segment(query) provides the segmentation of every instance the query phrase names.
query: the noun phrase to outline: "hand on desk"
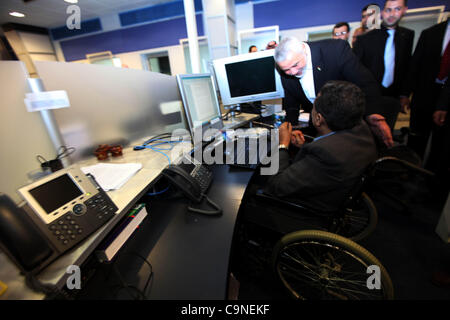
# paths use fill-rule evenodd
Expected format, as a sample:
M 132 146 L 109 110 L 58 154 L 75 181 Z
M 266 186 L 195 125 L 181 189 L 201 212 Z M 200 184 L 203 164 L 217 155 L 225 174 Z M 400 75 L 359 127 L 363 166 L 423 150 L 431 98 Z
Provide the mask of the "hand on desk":
M 305 139 L 302 132 L 299 130 L 292 130 L 292 126 L 289 122 L 285 122 L 278 128 L 279 130 L 279 143 L 284 145 L 287 147 L 292 143 L 295 147 L 300 147 L 305 143 Z
M 305 138 L 303 134 L 300 130 L 296 130 L 292 132 L 291 137 L 291 143 L 295 146 L 299 148 L 302 147 L 305 142 Z
M 291 123 L 287 122 L 285 122 L 278 128 L 279 132 L 279 142 L 280 146 L 282 144 L 288 147 L 291 141 L 292 130 L 292 126 Z

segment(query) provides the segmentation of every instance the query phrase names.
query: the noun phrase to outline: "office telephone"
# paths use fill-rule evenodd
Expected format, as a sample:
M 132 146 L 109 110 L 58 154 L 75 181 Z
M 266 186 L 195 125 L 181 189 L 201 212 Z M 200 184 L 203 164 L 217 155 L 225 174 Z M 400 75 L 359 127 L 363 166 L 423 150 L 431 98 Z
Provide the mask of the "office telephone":
M 195 164 L 187 158 L 178 165 L 171 165 L 162 171 L 162 175 L 166 178 L 189 199 L 197 204 L 201 203 L 203 199 L 206 199 L 209 204 L 215 208 L 215 210 L 205 210 L 194 208 L 190 206 L 188 208 L 189 211 L 206 214 L 218 214 L 222 212 L 221 208 L 207 197 L 206 193 L 213 180 L 212 172 L 203 164 Z
M 118 209 L 106 193 L 96 182 L 93 176 L 84 174 L 79 168 L 61 169 L 50 175 L 18 190 L 28 205 L 19 208 L 5 195 L 0 196 L 0 242 L 4 250 L 23 272 L 28 272 L 40 270 L 62 254 L 77 245 L 113 217 Z

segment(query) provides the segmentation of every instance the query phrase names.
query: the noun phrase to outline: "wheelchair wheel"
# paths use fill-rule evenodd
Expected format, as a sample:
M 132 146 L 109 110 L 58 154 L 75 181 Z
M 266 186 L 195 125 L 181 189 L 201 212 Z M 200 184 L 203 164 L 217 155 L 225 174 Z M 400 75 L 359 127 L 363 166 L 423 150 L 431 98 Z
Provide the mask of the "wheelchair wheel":
M 393 289 L 392 282 L 386 270 L 376 258 L 365 249 L 354 242 L 338 235 L 327 232 L 314 230 L 308 230 L 290 233 L 284 236 L 275 246 L 272 258 L 272 267 L 277 276 L 295 299 L 329 300 L 372 300 L 393 299 Z M 368 266 L 377 266 L 370 268 L 375 268 L 375 274 L 368 273 Z
M 378 212 L 372 200 L 366 193 L 362 193 L 360 199 L 356 200 L 351 207 L 346 208 L 343 217 L 339 217 L 335 229 L 330 231 L 357 242 L 369 236 L 375 229 L 378 222 Z

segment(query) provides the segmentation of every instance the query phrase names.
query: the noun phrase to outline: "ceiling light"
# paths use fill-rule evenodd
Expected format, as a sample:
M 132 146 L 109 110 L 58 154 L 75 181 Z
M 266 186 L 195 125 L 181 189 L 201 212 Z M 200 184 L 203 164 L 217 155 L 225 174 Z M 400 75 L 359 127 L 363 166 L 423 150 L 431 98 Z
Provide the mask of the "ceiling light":
M 16 17 L 25 17 L 25 14 L 19 12 L 13 11 L 15 12 L 9 12 L 9 15 Z
M 74 4 L 78 3 L 78 0 L 63 0 L 68 3 Z

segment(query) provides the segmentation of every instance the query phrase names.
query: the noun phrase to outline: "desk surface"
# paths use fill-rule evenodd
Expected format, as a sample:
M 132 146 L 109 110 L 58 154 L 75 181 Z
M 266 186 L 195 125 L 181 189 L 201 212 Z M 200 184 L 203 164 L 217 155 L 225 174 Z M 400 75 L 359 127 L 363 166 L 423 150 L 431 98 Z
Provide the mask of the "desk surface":
M 68 274 L 66 272 L 68 266 L 72 265 L 76 265 L 80 266 L 95 249 L 105 237 L 133 206 L 145 193 L 154 180 L 167 165 L 168 161 L 165 156 L 157 152 L 147 149 L 136 151 L 132 150 L 134 145 L 123 149 L 123 156 L 115 158 L 109 158 L 101 163 L 142 163 L 142 168 L 133 177 L 118 190 L 108 192 L 108 194 L 114 202 L 118 208 L 115 216 L 103 226 L 96 231 L 77 247 L 67 252 L 48 266 L 38 275 L 38 279 L 44 283 L 48 283 L 56 285 L 61 288 L 65 285 Z M 44 294 L 38 294 L 24 286 L 24 277 L 15 266 L 11 265 L 7 267 L 2 267 L 0 271 L 1 278 L 9 287 L 7 291 L 0 299 L 40 299 L 44 298 Z M 183 142 L 179 144 L 168 154 L 172 161 L 173 161 L 185 153 L 190 151 L 192 147 L 190 143 Z M 91 158 L 77 163 L 72 166 L 81 167 L 92 165 L 100 162 L 95 158 Z M 5 256 L 1 253 L 0 261 L 9 262 Z M 146 139 L 142 139 L 136 144 L 140 144 Z
M 137 259 L 136 253 L 145 258 L 151 263 L 154 274 L 146 293 L 147 299 L 195 300 L 226 299 L 229 267 L 233 234 L 238 211 L 245 190 L 253 171 L 231 167 L 227 165 L 214 165 L 212 168 L 214 179 L 207 194 L 211 199 L 222 207 L 224 213 L 219 216 L 207 216 L 187 211 L 188 201 L 183 197 L 160 199 L 148 202 L 148 215 L 118 254 L 116 262 L 122 278 L 129 284 L 142 290 L 149 275 L 149 268 L 141 259 Z M 113 289 L 117 283 L 118 278 L 104 270 L 103 274 L 92 279 L 81 299 L 115 299 Z
M 214 169 L 215 179 L 208 194 L 224 209 L 222 217 L 206 217 L 186 213 L 184 205 L 179 202 L 155 203 L 155 208 L 150 210 L 146 222 L 151 226 L 148 233 L 140 231 L 147 238 L 146 243 L 155 243 L 155 248 L 149 252 L 149 258 L 160 277 L 156 278 L 149 298 L 158 299 L 225 299 L 229 256 L 235 220 L 242 196 L 252 171 L 231 169 L 225 165 L 216 165 Z M 107 163 L 142 163 L 143 168 L 119 190 L 107 192 L 119 209 L 115 216 L 80 245 L 57 259 L 38 275 L 38 279 L 44 283 L 54 284 L 61 288 L 65 285 L 68 275 L 66 271 L 69 265 L 82 265 L 104 238 L 145 193 L 168 163 L 166 156 L 148 149 L 133 152 L 132 147 L 124 148 L 122 157 L 107 159 Z M 0 273 L 2 280 L 11 278 L 8 291 L 0 299 L 43 299 L 44 295 L 33 292 L 24 285 L 24 278 L 14 266 L 6 268 L 2 267 Z M 256 119 L 258 115 L 242 114 L 237 117 L 224 122 L 225 129 L 235 128 Z M 173 160 L 192 149 L 190 143 L 178 144 L 170 153 L 169 157 Z M 93 158 L 73 165 L 81 167 L 99 163 Z M 8 262 L 0 252 L 0 262 Z M 203 278 L 201 285 L 197 282 Z M 190 269 L 188 277 L 186 271 Z M 186 200 L 180 199 L 181 203 Z

